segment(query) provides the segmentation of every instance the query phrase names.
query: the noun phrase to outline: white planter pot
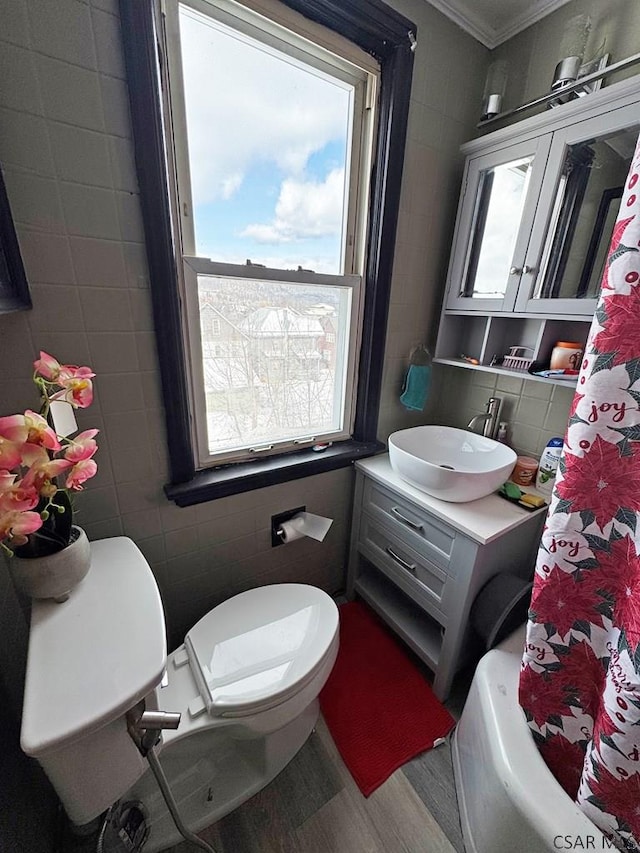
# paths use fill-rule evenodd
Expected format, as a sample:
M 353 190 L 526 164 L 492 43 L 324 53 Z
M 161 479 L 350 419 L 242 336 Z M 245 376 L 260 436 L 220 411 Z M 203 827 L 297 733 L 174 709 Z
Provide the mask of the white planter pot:
M 85 533 L 80 527 L 73 526 L 72 531 L 77 534 L 77 538 L 61 551 L 46 556 L 31 558 L 22 558 L 15 556 L 8 559 L 9 569 L 16 587 L 30 597 L 38 599 L 53 599 L 59 603 L 68 599 L 70 591 L 85 577 L 89 570 L 91 559 L 90 545 Z

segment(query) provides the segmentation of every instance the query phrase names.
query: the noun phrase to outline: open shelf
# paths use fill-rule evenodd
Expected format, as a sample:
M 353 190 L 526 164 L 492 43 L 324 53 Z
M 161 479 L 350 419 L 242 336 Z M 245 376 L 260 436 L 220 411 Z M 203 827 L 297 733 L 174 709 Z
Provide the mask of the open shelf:
M 407 644 L 422 661 L 435 671 L 437 667 L 442 644 L 443 630 L 439 624 L 366 561 L 362 559 L 362 570 L 355 583 L 355 590 L 363 599 Z
M 460 359 L 446 358 L 434 358 L 434 363 L 437 363 L 479 371 L 490 372 L 512 377 L 550 384 L 562 386 L 575 389 L 577 386 L 577 376 L 571 379 L 560 379 L 537 376 L 524 371 L 518 371 L 506 369 L 499 366 L 479 365 L 475 365 L 464 361 Z
M 507 355 L 511 347 L 525 347 L 527 356 L 548 366 L 553 347 L 558 340 L 578 341 L 585 344 L 592 319 L 586 317 L 582 320 L 524 316 L 515 316 L 507 314 L 482 315 L 454 314 L 445 312 L 442 316 L 434 360 L 437 363 L 489 372 L 576 388 L 577 378 L 569 380 L 535 376 L 524 370 L 515 370 L 490 364 L 494 357 Z M 477 360 L 477 364 L 469 362 L 465 357 Z

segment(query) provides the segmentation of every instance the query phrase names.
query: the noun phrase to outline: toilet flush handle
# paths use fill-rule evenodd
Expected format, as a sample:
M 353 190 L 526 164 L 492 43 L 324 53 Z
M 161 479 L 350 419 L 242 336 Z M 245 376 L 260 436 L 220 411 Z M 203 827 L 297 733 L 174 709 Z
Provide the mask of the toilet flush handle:
M 146 756 L 150 749 L 160 741 L 162 729 L 177 729 L 181 719 L 181 713 L 177 712 L 155 711 L 145 711 L 145 701 L 141 700 L 138 704 L 127 712 L 126 716 L 128 732 L 142 755 Z

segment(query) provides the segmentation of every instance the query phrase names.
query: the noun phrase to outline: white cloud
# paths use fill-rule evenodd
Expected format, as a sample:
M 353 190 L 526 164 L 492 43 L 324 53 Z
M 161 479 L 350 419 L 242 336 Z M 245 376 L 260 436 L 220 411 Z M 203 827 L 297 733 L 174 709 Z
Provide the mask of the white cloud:
M 282 183 L 273 221 L 267 224 L 251 224 L 241 232 L 241 236 L 252 238 L 261 243 L 285 243 L 307 238 L 316 238 L 340 233 L 342 222 L 344 191 L 344 169 L 333 169 L 323 181 L 287 179 Z
M 206 19 L 191 10 L 181 14 L 182 58 L 185 83 L 191 178 L 195 205 L 202 205 L 217 199 L 231 197 L 242 184 L 249 169 L 257 164 L 271 164 L 293 178 L 302 174 L 312 153 L 319 151 L 330 141 L 344 137 L 348 95 L 345 90 L 289 60 L 276 59 L 267 48 L 259 49 L 249 45 L 242 35 L 222 36 L 214 24 L 202 25 Z

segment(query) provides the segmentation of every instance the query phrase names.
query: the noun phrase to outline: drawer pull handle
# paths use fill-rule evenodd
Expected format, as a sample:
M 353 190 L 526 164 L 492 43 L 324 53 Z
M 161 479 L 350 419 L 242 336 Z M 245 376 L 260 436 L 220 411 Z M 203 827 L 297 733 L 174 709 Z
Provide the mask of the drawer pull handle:
M 416 565 L 408 563 L 396 554 L 391 547 L 387 546 L 386 551 L 393 559 L 397 562 L 406 570 L 410 572 L 415 573 L 416 569 Z
M 397 507 L 392 507 L 391 512 L 400 520 L 412 528 L 416 530 L 423 530 L 423 524 L 414 521 L 410 519 L 403 515 Z

